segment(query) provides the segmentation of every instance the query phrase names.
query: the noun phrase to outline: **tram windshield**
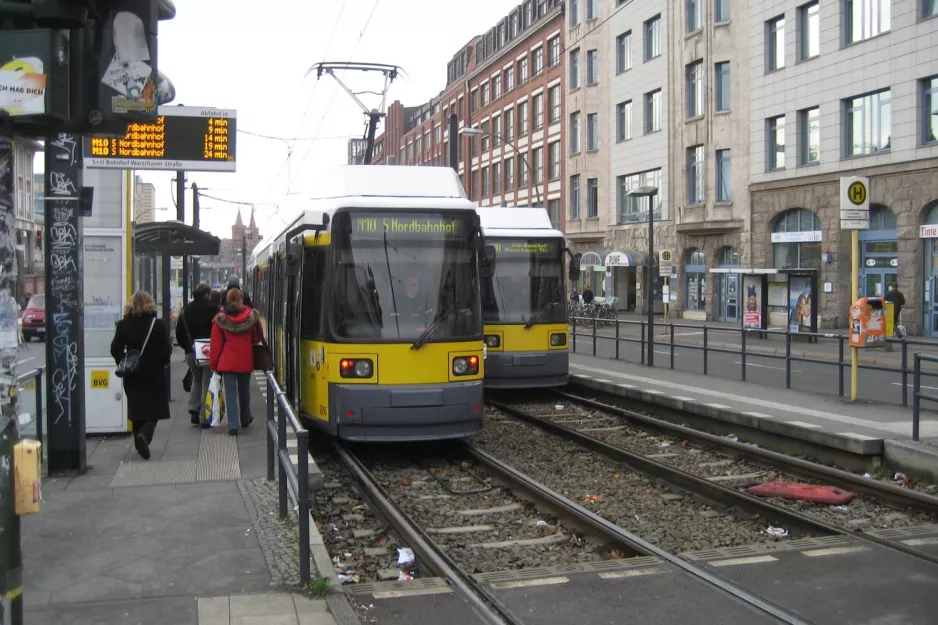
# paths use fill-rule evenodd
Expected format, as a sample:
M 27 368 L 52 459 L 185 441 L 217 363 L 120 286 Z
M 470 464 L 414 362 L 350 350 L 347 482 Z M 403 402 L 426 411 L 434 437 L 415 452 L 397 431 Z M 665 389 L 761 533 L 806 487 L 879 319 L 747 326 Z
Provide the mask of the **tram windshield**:
M 354 212 L 336 213 L 333 227 L 335 292 L 333 298 L 332 319 L 337 337 L 355 340 L 416 341 L 436 319 L 430 341 L 465 339 L 481 336 L 482 328 L 478 288 L 476 226 L 473 212 Z
M 558 239 L 497 239 L 489 237 L 486 242 L 496 248 L 496 276 L 482 282 L 482 307 L 485 322 L 494 322 L 510 324 L 532 323 L 561 323 L 567 320 L 563 283 L 562 241 Z

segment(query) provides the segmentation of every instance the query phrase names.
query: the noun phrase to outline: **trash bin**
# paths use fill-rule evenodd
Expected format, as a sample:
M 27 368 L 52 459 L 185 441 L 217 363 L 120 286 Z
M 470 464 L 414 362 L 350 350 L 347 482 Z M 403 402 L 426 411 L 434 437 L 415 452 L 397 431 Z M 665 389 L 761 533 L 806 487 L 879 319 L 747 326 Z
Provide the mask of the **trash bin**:
M 849 342 L 851 347 L 865 348 L 870 347 L 880 347 L 885 345 L 886 327 L 886 312 L 883 298 L 872 297 L 870 298 L 860 298 L 850 309 L 850 335 Z

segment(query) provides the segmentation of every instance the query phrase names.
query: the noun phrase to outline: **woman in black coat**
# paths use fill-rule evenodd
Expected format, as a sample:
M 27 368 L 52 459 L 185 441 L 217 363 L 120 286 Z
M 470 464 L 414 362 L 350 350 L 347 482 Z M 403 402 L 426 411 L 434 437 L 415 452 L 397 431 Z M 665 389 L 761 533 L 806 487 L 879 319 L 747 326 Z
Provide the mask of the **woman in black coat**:
M 109 351 L 118 365 L 128 349 L 141 350 L 140 365 L 135 375 L 123 378 L 123 386 L 128 402 L 128 414 L 132 424 L 135 448 L 145 460 L 150 458 L 149 448 L 158 421 L 170 418 L 169 400 L 167 391 L 165 366 L 170 362 L 172 348 L 164 322 L 157 318 L 155 301 L 148 292 L 136 292 L 124 308 L 124 317 L 117 323 L 115 335 Z

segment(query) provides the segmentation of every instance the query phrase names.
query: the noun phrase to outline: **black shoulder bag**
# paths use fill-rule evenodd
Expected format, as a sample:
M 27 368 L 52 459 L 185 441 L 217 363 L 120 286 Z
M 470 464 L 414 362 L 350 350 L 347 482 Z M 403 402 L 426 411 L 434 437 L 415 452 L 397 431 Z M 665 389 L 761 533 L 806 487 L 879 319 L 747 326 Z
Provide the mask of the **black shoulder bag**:
M 126 378 L 131 377 L 138 372 L 141 364 L 141 359 L 155 324 L 156 317 L 151 322 L 148 332 L 142 347 L 140 350 L 132 349 L 127 349 L 116 369 L 115 374 L 118 378 Z
M 188 326 L 184 310 L 180 312 L 180 318 L 188 339 L 190 350 L 192 350 L 194 356 L 194 341 L 191 335 L 191 332 Z M 193 374 L 191 368 L 187 370 L 182 382 L 183 386 L 185 392 L 191 392 L 193 380 Z

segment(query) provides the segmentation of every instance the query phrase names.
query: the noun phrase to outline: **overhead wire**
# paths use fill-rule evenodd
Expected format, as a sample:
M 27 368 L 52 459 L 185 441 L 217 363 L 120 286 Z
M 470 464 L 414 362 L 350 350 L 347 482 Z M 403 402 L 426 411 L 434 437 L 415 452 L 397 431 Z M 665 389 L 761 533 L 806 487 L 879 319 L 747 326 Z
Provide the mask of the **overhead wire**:
M 316 141 L 335 140 L 353 138 L 353 135 L 340 135 L 325 137 L 282 137 L 253 132 L 241 129 L 236 132 L 259 138 L 283 141 L 285 142 Z

